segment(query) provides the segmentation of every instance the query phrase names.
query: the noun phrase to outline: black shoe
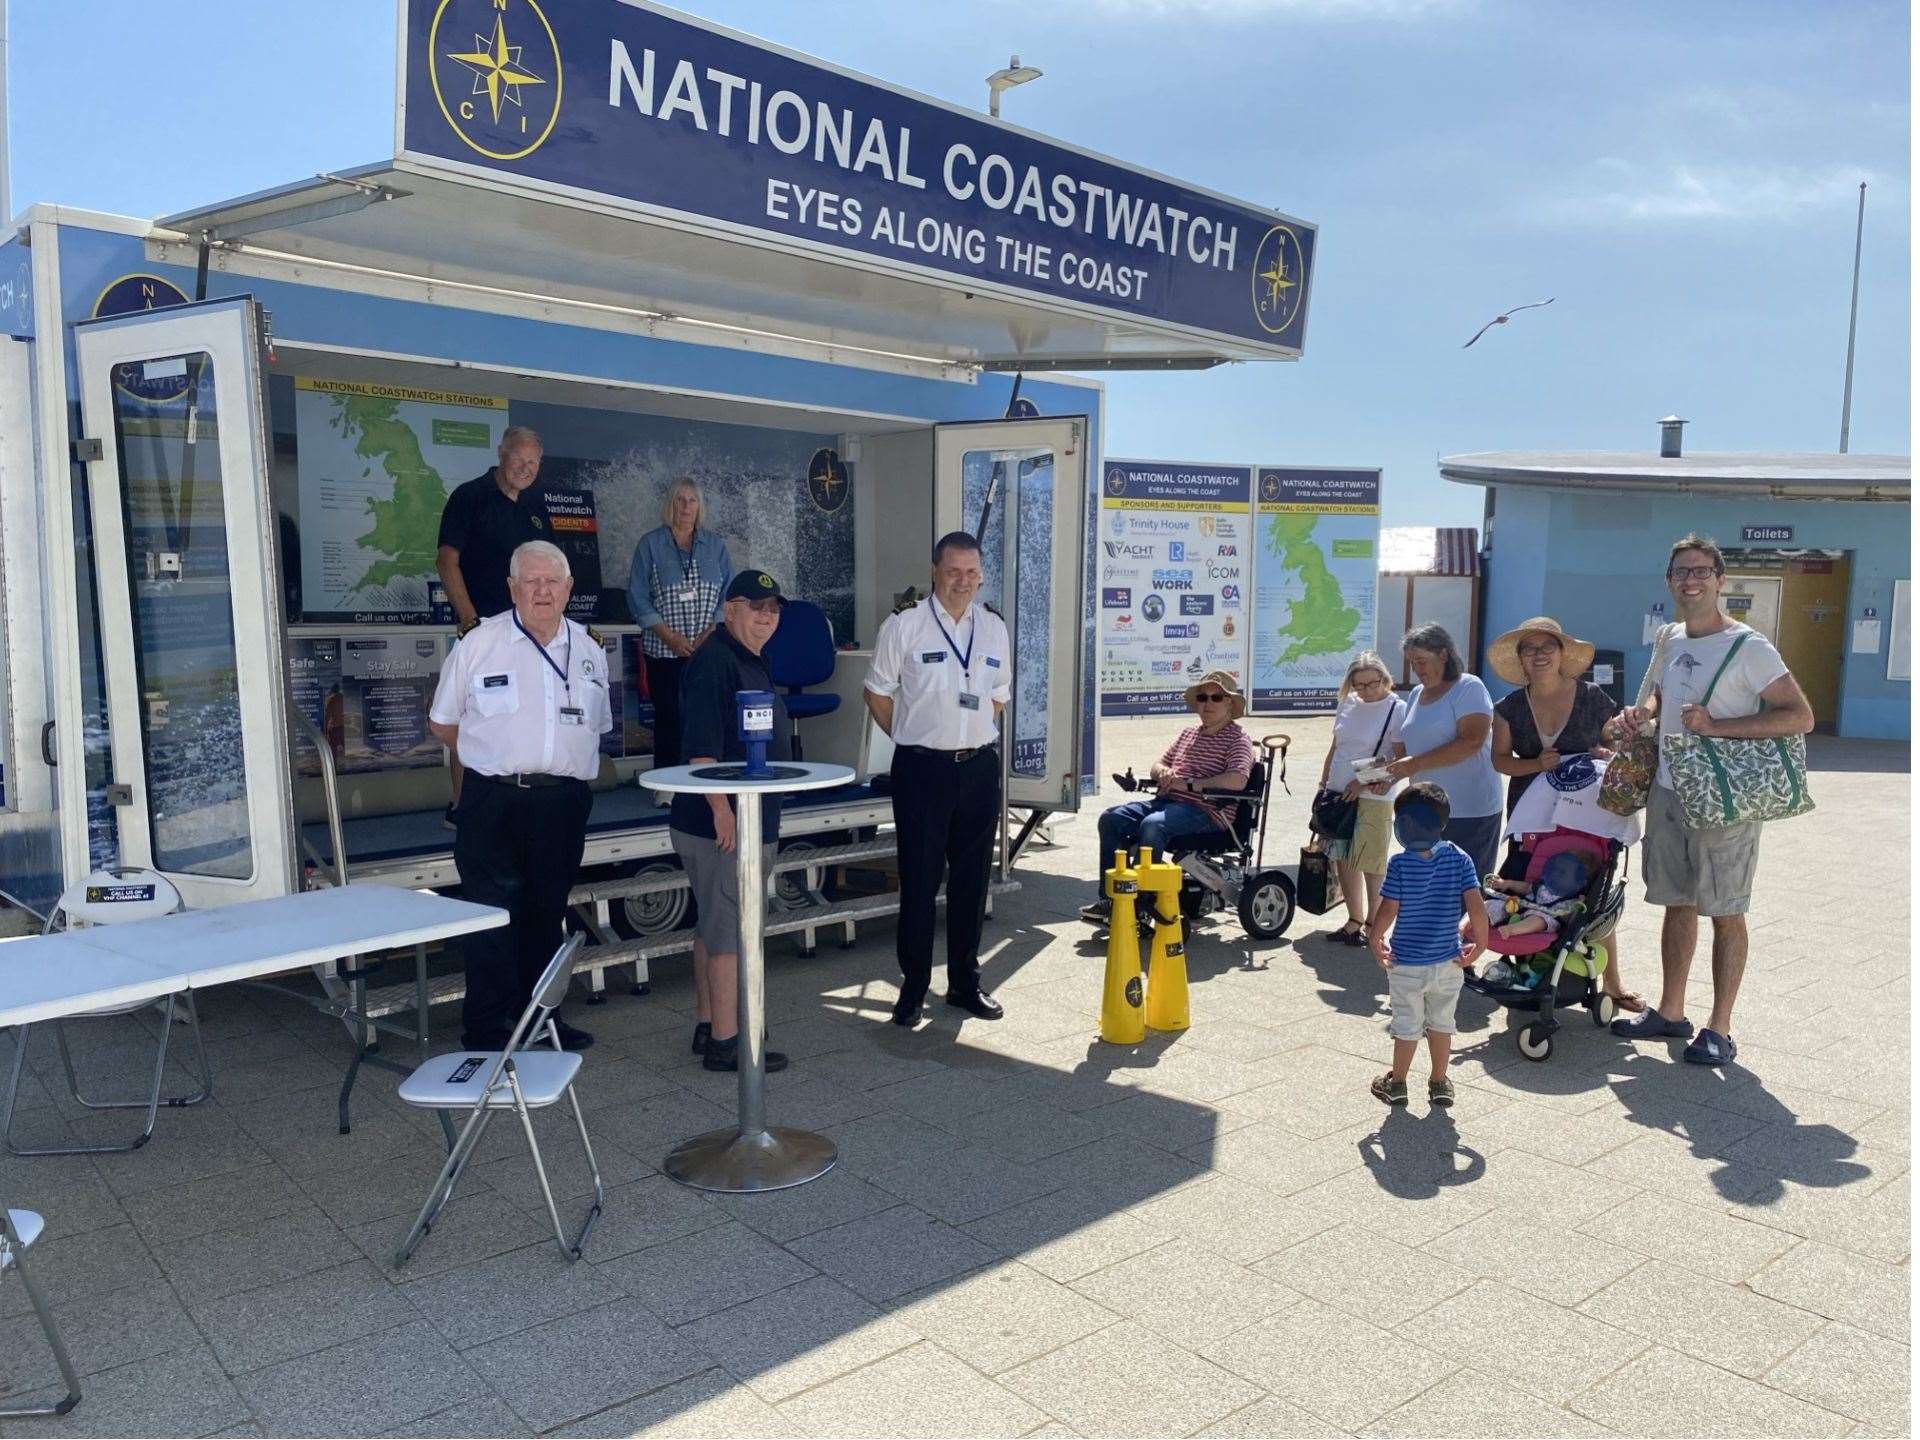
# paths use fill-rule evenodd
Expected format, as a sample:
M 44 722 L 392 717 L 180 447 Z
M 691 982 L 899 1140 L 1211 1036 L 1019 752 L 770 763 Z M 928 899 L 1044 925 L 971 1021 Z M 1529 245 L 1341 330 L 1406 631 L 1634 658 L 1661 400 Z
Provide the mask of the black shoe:
M 556 1015 L 554 1021 L 561 1047 L 565 1051 L 576 1052 L 583 1051 L 593 1045 L 595 1039 L 591 1034 L 559 1020 Z
M 1112 899 L 1102 898 L 1082 907 L 1079 913 L 1082 920 L 1097 927 L 1103 927 L 1109 924 L 1111 919 Z
M 458 830 L 458 822 L 456 818 L 456 805 L 451 803 L 444 809 L 442 823 L 445 829 Z
M 1004 1008 L 989 994 L 977 990 L 967 994 L 949 993 L 946 997 L 947 1004 L 967 1011 L 974 1016 L 983 1020 L 1000 1020 L 1004 1015 Z
M 711 1037 L 711 1024 L 707 1022 L 698 1022 L 695 1027 L 691 1047 L 692 1053 L 698 1055 L 706 1055 Z
M 702 1064 L 705 1070 L 720 1072 L 738 1072 L 738 1035 L 724 1040 L 708 1039 Z M 774 1073 L 786 1069 L 790 1058 L 782 1052 L 765 1051 L 764 1056 L 764 1069 L 766 1073 Z
M 916 993 L 902 992 L 891 1013 L 891 1024 L 903 1027 L 912 1027 L 918 1019 L 925 996 L 925 990 Z

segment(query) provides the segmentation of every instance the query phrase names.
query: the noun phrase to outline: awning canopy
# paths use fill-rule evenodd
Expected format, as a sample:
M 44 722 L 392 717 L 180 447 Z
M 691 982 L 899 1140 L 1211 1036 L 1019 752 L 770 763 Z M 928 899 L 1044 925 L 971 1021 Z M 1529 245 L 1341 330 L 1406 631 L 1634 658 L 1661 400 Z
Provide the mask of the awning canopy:
M 1480 573 L 1476 528 L 1472 527 L 1386 527 L 1381 530 L 1379 574 L 1452 577 L 1474 577 Z
M 156 228 L 217 246 L 560 299 L 721 328 L 927 361 L 1002 369 L 1202 368 L 1230 360 L 1279 359 L 1271 349 L 1210 333 L 1133 320 L 1057 301 L 969 291 L 960 280 L 916 276 L 822 255 L 757 236 L 722 235 L 565 196 L 528 193 L 396 159 L 164 217 Z

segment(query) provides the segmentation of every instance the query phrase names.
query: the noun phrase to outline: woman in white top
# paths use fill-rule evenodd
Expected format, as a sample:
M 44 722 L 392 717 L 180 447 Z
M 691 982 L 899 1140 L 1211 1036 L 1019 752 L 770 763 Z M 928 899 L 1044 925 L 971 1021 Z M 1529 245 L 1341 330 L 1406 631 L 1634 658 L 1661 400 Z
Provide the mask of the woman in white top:
M 1381 657 L 1368 650 L 1351 660 L 1340 687 L 1332 742 L 1320 781 L 1321 790 L 1334 789 L 1358 804 L 1352 837 L 1326 841 L 1326 851 L 1337 867 L 1348 919 L 1332 938 L 1354 947 L 1365 944 L 1366 927 L 1377 904 L 1389 855 L 1391 828 L 1390 781 L 1362 785 L 1355 772 L 1390 760 L 1404 713 L 1404 703 L 1393 694 L 1391 678 Z

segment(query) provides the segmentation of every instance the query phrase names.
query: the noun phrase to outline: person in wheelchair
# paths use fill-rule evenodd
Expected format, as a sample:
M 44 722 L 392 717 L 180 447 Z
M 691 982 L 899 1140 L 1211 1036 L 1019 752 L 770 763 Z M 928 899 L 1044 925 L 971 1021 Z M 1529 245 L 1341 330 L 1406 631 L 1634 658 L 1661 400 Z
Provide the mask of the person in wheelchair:
M 1107 809 L 1099 818 L 1099 864 L 1104 872 L 1115 851 L 1147 847 L 1157 859 L 1172 841 L 1232 830 L 1239 793 L 1246 789 L 1255 764 L 1253 743 L 1237 722 L 1245 713 L 1245 699 L 1230 675 L 1213 670 L 1186 690 L 1185 700 L 1201 722 L 1182 731 L 1150 770 L 1155 795 Z M 1081 909 L 1082 918 L 1098 926 L 1108 923 L 1112 902 L 1104 896 Z

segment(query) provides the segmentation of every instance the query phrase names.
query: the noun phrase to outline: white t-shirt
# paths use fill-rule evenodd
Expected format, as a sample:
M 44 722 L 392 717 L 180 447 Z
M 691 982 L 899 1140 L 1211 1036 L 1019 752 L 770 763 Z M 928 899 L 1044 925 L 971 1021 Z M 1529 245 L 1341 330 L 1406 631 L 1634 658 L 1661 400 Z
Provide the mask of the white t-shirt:
M 1762 708 L 1760 692 L 1789 671 L 1775 648 L 1766 638 L 1745 624 L 1734 622 L 1725 628 L 1700 637 L 1688 637 L 1682 624 L 1667 627 L 1663 668 L 1655 682 L 1659 696 L 1658 718 L 1662 752 L 1656 777 L 1657 784 L 1670 789 L 1672 784 L 1663 741 L 1670 734 L 1685 733 L 1680 718 L 1683 705 L 1701 703 L 1711 687 L 1711 701 L 1706 708 L 1716 720 L 1750 715 Z M 1719 671 L 1735 641 L 1746 637 L 1723 674 Z
M 1333 732 L 1333 756 L 1328 772 L 1328 786 L 1339 791 L 1356 778 L 1356 768 L 1367 765 L 1377 750 L 1383 764 L 1392 759 L 1392 746 L 1399 733 L 1405 707 L 1399 698 L 1391 695 L 1376 701 L 1366 701 L 1350 693 L 1337 710 Z M 1364 799 L 1387 799 L 1369 795 L 1362 791 Z

